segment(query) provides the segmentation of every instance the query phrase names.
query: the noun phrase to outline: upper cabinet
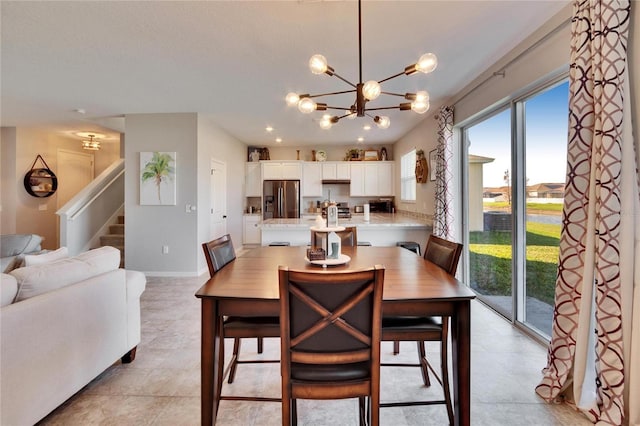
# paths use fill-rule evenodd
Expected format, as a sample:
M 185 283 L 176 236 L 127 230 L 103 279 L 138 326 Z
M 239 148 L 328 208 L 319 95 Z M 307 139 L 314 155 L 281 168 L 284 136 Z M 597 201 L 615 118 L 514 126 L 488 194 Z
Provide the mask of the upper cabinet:
M 261 168 L 261 164 L 257 162 L 250 162 L 245 164 L 245 197 L 260 197 L 262 194 L 262 183 Z
M 302 197 L 322 197 L 322 180 L 323 178 L 321 162 L 304 162 L 302 168 L 303 173 L 302 184 Z
M 351 175 L 350 196 L 392 196 L 394 191 L 393 177 L 394 162 L 352 162 L 350 167 Z
M 322 162 L 322 179 L 327 180 L 350 180 L 350 162 L 340 161 L 342 162 Z
M 301 162 L 273 162 L 261 162 L 263 168 L 262 171 L 262 176 L 264 180 L 280 180 L 284 179 L 299 180 L 302 176 L 302 169 Z

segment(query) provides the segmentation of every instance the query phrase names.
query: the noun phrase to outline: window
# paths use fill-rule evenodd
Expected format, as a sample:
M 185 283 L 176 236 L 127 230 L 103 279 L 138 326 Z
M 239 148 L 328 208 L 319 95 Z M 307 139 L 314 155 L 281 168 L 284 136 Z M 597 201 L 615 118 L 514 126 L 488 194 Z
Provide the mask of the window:
M 401 157 L 401 201 L 416 201 L 416 179 L 415 175 L 416 153 L 416 149 L 414 149 Z

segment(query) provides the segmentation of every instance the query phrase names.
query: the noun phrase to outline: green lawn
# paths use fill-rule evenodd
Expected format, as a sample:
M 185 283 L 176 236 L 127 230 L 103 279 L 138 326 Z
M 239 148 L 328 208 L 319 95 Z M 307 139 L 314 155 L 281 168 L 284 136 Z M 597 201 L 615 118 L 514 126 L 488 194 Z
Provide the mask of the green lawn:
M 470 232 L 470 262 L 472 266 L 470 274 L 471 287 L 485 295 L 511 295 L 511 248 L 511 233 L 502 231 Z M 527 224 L 526 240 L 527 244 L 526 257 L 527 295 L 538 299 L 549 304 L 553 304 L 555 283 L 557 270 L 558 248 L 561 225 L 535 223 L 531 222 Z

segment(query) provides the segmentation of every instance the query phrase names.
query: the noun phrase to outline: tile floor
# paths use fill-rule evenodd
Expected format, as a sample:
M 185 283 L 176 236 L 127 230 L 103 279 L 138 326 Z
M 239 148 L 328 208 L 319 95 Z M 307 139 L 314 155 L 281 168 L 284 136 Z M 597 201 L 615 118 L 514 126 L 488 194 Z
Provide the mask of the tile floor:
M 134 362 L 127 365 L 116 363 L 38 424 L 45 425 L 198 425 L 200 421 L 200 305 L 194 294 L 207 277 L 196 278 L 148 278 L 147 288 L 142 297 L 142 339 Z M 567 405 L 548 405 L 536 396 L 534 389 L 540 378 L 540 370 L 545 364 L 546 350 L 478 302 L 472 303 L 472 401 L 471 424 L 479 425 L 589 425 L 588 421 Z M 281 425 L 280 404 L 271 402 L 249 402 L 221 401 L 217 424 L 222 426 Z M 231 385 L 225 384 L 225 394 L 275 396 L 280 394 L 279 364 L 247 364 L 239 366 L 236 381 Z M 357 425 L 357 403 L 351 400 L 341 401 L 299 401 L 298 412 L 300 425 Z M 382 371 L 382 400 L 388 401 L 421 395 L 440 395 L 441 390 L 436 381 L 430 388 L 423 388 L 418 369 L 385 367 Z M 385 408 L 381 409 L 381 424 L 397 426 L 424 425 L 443 425 L 447 423 L 446 410 L 442 405 L 417 407 Z M 415 360 L 416 354 L 415 344 L 403 343 L 400 355 L 393 357 L 391 343 L 383 343 L 383 360 Z M 279 358 L 278 339 L 266 339 L 264 358 Z M 244 341 L 243 352 L 245 357 L 257 356 L 254 339 Z M 432 359 L 437 363 L 437 345 L 428 347 Z

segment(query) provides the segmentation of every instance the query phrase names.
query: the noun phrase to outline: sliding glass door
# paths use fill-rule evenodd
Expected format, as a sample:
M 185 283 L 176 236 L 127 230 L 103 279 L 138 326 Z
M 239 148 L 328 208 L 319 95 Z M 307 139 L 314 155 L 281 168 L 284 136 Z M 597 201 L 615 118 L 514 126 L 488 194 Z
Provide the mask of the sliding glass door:
M 568 129 L 568 82 L 564 79 L 529 93 L 478 119 L 462 129 L 466 158 L 466 231 L 469 260 L 466 273 L 471 287 L 476 291 L 479 299 L 509 319 L 524 325 L 545 338 L 550 337 L 553 309 L 553 303 L 566 169 L 566 152 Z
M 509 109 L 505 109 L 466 129 L 465 133 L 468 151 L 468 239 L 469 261 L 469 283 L 480 299 L 504 315 L 511 319 L 513 312 L 512 273 L 512 192 L 510 175 L 511 163 L 511 118 Z

